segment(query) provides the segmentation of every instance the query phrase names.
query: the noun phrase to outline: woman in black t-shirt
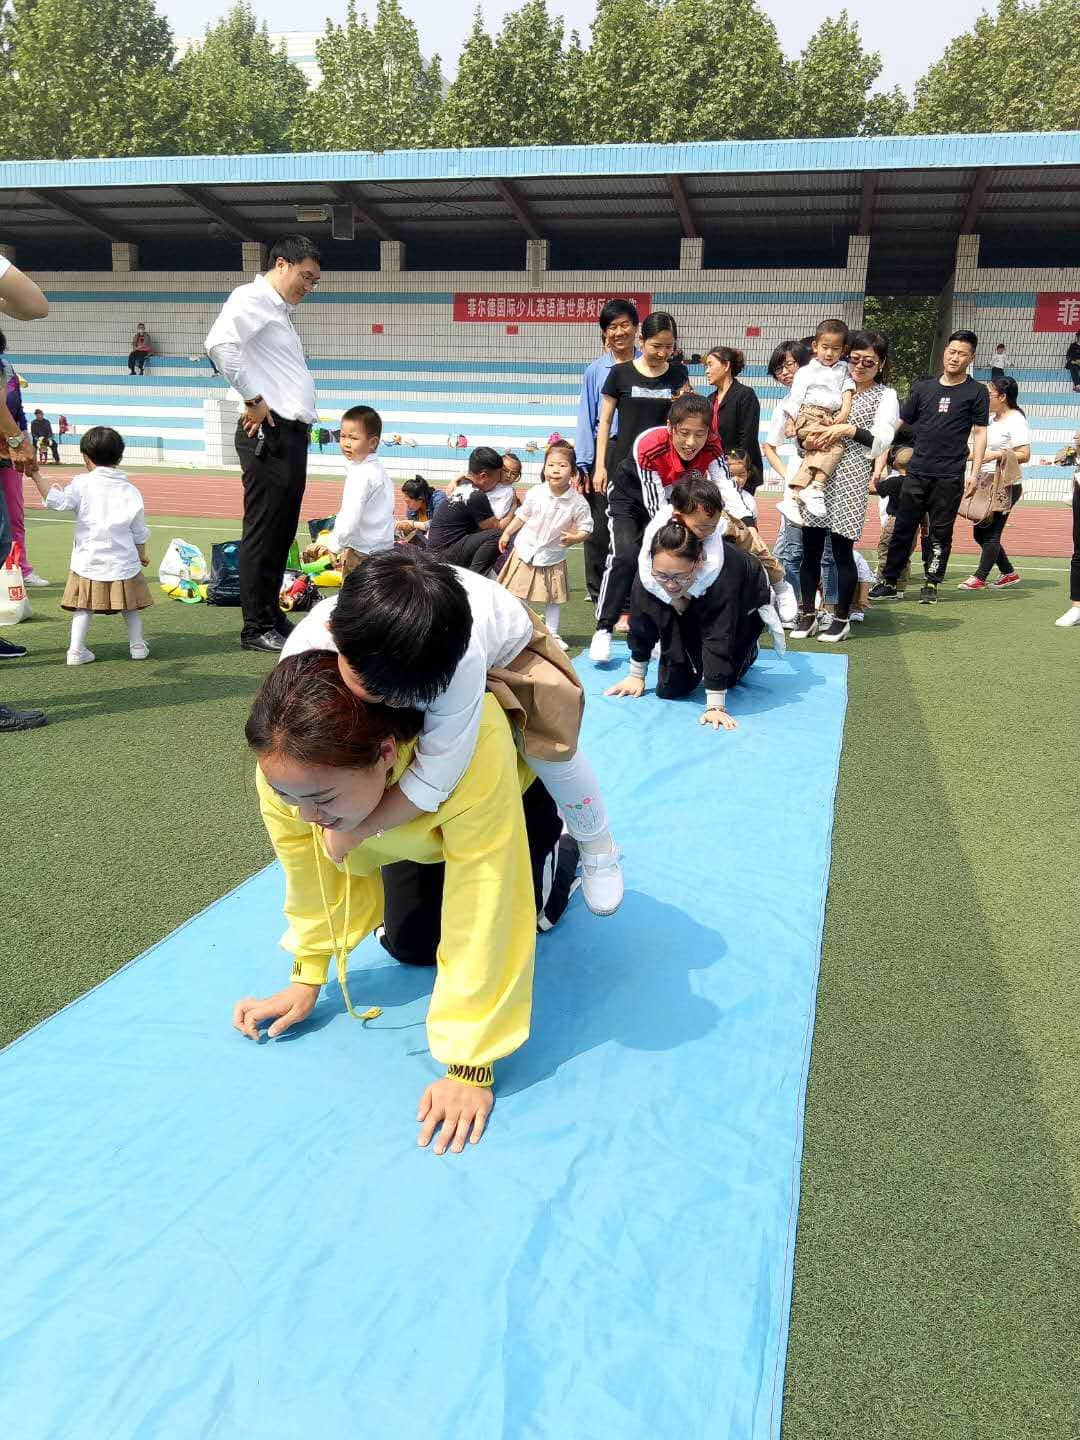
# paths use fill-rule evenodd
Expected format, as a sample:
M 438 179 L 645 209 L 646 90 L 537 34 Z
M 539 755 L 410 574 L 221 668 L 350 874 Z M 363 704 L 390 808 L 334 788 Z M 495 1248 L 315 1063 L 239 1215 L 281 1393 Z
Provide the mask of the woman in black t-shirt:
M 635 359 L 612 366 L 602 389 L 596 444 L 596 462 L 593 478 L 594 491 L 606 492 L 608 477 L 631 451 L 634 441 L 644 431 L 666 423 L 671 403 L 677 395 L 690 388 L 686 365 L 670 360 L 678 340 L 675 320 L 665 312 L 652 312 L 643 324 L 641 334 L 642 354 Z M 614 440 L 609 441 L 612 418 L 618 413 L 618 430 Z

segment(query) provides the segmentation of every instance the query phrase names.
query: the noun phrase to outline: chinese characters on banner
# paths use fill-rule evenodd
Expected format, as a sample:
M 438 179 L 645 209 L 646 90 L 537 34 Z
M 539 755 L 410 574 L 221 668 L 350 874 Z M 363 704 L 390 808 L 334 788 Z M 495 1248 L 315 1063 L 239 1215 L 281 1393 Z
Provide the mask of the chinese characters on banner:
M 552 292 L 465 292 L 453 294 L 453 321 L 458 322 L 501 323 L 597 323 L 600 311 L 610 298 L 625 298 L 633 301 L 642 320 L 651 312 L 651 293 L 619 292 L 618 297 L 609 294 Z
M 1080 329 L 1080 292 L 1039 292 L 1036 297 L 1036 302 L 1033 326 L 1034 333 L 1074 333 Z

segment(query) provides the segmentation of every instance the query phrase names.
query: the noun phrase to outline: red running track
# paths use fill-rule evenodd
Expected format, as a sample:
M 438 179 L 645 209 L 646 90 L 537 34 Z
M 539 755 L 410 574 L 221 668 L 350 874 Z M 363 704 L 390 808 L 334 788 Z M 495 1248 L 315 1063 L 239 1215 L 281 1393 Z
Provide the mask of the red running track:
M 238 521 L 242 513 L 242 489 L 240 476 L 235 472 L 177 471 L 159 470 L 141 473 L 133 468 L 129 476 L 142 492 L 147 515 L 174 515 Z M 1021 504 L 1010 518 L 1007 531 L 1009 550 L 1023 557 L 1069 557 L 1072 552 L 1070 508 Z M 341 500 L 342 481 L 315 476 L 308 481 L 302 512 L 303 520 L 334 514 Z M 760 496 L 759 528 L 763 538 L 771 545 L 779 528 L 775 496 Z M 876 503 L 870 505 L 859 548 L 875 549 L 879 532 Z M 969 523 L 962 520 L 956 526 L 954 552 L 977 554 Z M 28 509 L 40 508 L 40 499 L 31 482 L 25 484 Z M 59 479 L 77 473 L 71 466 L 58 468 Z M 398 514 L 404 513 L 399 491 Z

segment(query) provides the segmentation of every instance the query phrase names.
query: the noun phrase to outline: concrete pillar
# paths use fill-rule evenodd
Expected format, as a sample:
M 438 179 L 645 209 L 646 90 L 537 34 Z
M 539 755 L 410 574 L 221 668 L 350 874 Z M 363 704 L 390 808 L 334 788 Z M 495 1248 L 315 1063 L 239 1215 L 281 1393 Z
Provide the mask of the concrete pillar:
M 402 272 L 405 268 L 405 247 L 404 242 L 382 240 L 379 245 L 380 265 L 380 273 L 386 274 L 391 273 L 396 274 Z
M 267 247 L 260 242 L 254 241 L 244 241 L 242 245 L 242 272 L 248 275 L 258 272 L 263 272 L 267 267 Z
M 233 442 L 237 424 L 238 398 L 235 391 L 230 389 L 203 400 L 203 417 L 204 465 L 209 468 L 237 468 L 239 462 Z
M 526 267 L 530 285 L 535 288 L 541 288 L 549 267 L 550 243 L 547 239 L 534 240 L 530 239 L 527 243 L 526 256 Z
M 700 271 L 703 266 L 703 251 L 704 243 L 702 238 L 682 237 L 680 241 L 680 250 L 679 267 L 680 271 Z
M 857 298 L 845 302 L 843 317 L 851 330 L 862 328 L 864 322 L 866 286 L 870 243 L 870 237 L 866 235 L 853 235 L 849 237 L 846 273 L 847 280 L 846 289 Z
M 980 238 L 977 234 L 958 236 L 954 271 L 944 290 L 940 301 L 932 362 L 935 371 L 940 368 L 941 358 L 948 335 L 958 329 L 971 329 L 977 331 L 976 293 Z
M 127 273 L 137 271 L 139 267 L 138 247 L 134 244 L 123 242 L 111 242 L 111 268 L 114 273 Z

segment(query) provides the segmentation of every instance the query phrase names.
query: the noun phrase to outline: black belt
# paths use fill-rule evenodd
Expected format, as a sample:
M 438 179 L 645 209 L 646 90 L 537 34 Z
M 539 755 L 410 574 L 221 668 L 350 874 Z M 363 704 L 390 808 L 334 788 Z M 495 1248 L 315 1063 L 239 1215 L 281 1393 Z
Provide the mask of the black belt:
M 288 419 L 279 415 L 271 410 L 270 413 L 276 425 L 282 427 L 300 431 L 306 434 L 310 434 L 311 428 L 311 423 L 293 419 Z

